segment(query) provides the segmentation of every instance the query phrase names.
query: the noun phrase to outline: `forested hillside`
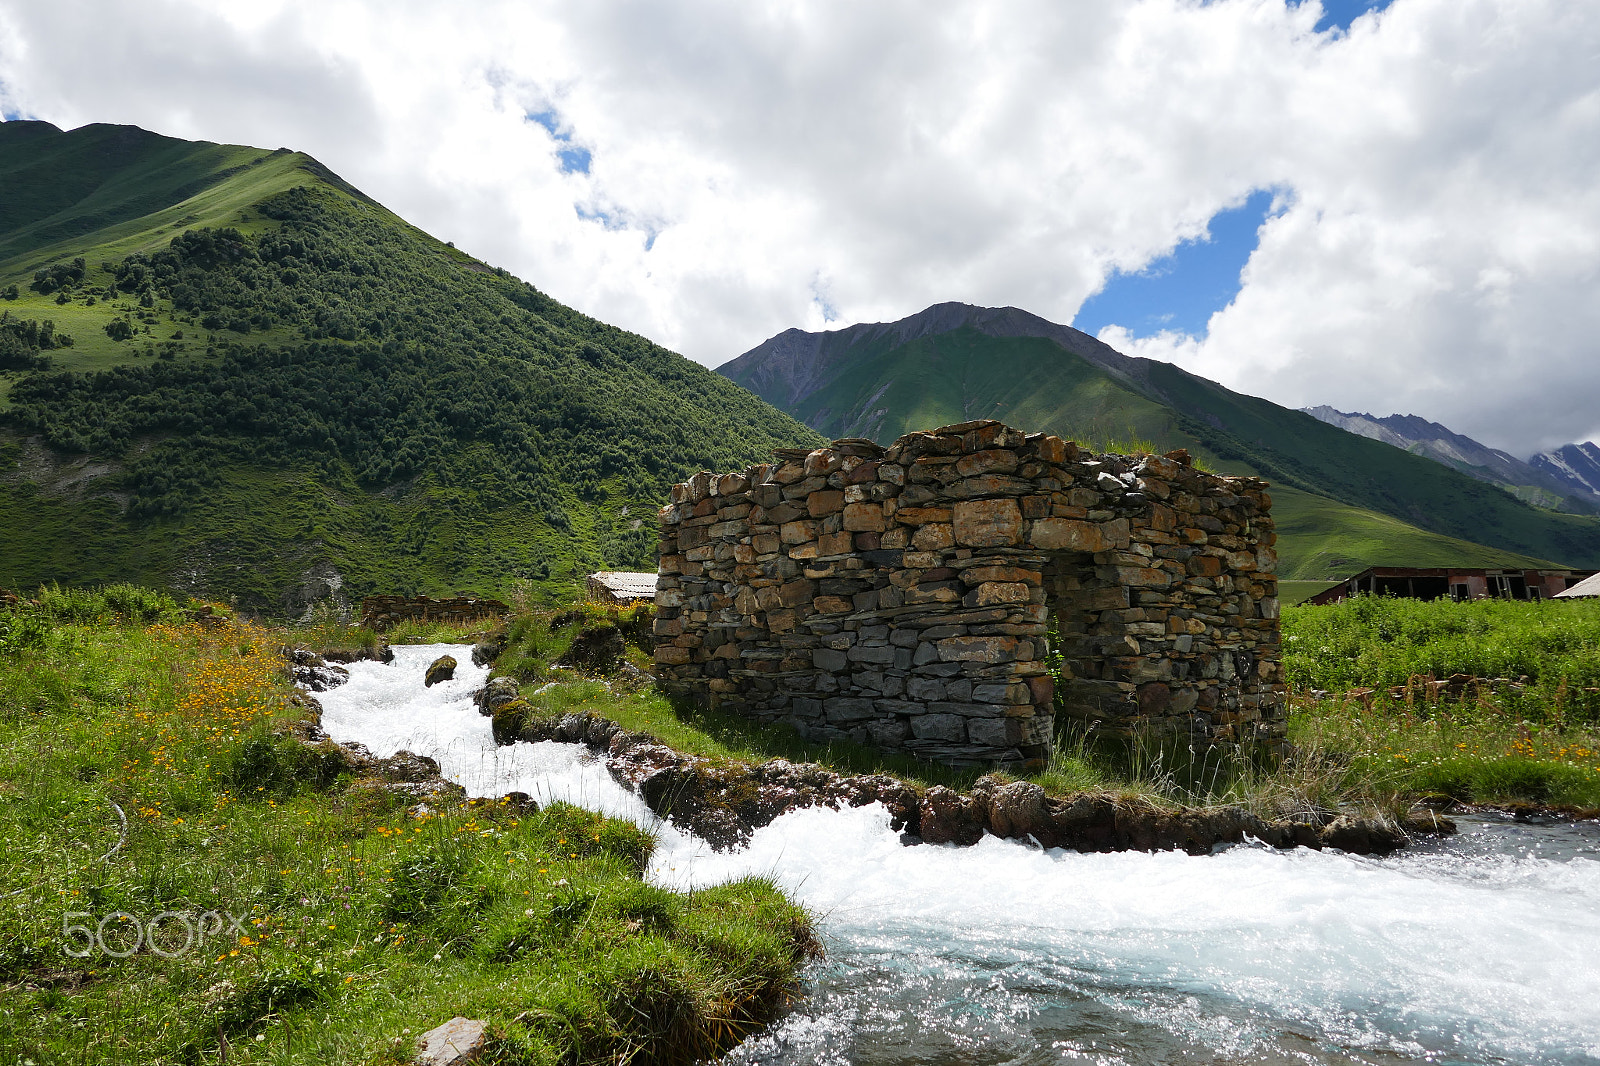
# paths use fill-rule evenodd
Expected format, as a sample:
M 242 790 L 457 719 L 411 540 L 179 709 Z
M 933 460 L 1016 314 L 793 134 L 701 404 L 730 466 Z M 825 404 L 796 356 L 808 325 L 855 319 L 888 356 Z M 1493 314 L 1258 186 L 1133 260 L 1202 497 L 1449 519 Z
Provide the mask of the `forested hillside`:
M 0 442 L 0 585 L 134 578 L 212 594 L 233 594 L 264 608 L 297 609 L 320 595 L 351 596 L 370 591 L 499 591 L 518 579 L 555 585 L 592 568 L 651 566 L 655 508 L 667 485 L 701 469 L 728 469 L 765 458 L 773 447 L 815 442 L 817 435 L 728 381 L 652 343 L 579 314 L 524 283 L 425 236 L 307 160 L 297 183 L 229 214 L 226 225 L 182 227 L 159 241 L 131 241 L 121 220 L 117 242 L 143 249 L 105 260 L 95 232 L 49 249 L 54 257 L 1 276 L 0 358 L 9 386 Z M 0 144 L 0 172 L 15 154 L 75 136 L 76 131 Z M 72 346 L 47 348 L 38 341 L 47 324 L 54 339 L 70 324 Z M 213 198 L 236 174 L 206 185 Z

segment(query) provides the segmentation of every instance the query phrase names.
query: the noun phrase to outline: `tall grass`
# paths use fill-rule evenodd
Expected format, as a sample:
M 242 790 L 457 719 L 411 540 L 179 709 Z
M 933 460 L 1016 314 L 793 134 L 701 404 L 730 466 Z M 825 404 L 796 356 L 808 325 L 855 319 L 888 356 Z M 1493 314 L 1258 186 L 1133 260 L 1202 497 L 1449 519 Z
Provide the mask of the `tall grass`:
M 1264 818 L 1328 817 L 1341 810 L 1368 816 L 1397 816 L 1410 805 L 1402 789 L 1309 736 L 1283 758 L 1267 758 L 1239 747 L 1194 744 L 1182 737 L 1093 738 L 1080 729 L 1067 728 L 1059 737 L 1048 769 L 1030 778 L 1052 793 L 1113 792 L 1128 800 L 1168 807 L 1241 807 Z
M 498 1062 L 690 1061 L 722 1052 L 791 995 L 796 970 L 813 948 L 807 917 L 767 882 L 750 879 L 688 896 L 660 891 L 639 879 L 654 841 L 629 824 L 558 804 L 538 812 L 399 794 L 353 774 L 332 747 L 308 748 L 283 732 L 305 712 L 281 674 L 284 633 L 241 624 L 58 622 L 56 614 L 101 618 L 96 603 L 0 611 L 0 623 L 28 637 L 0 646 L 0 1061 L 48 1063 L 407 1062 L 415 1035 L 457 1014 L 488 1019 Z M 77 956 L 87 924 L 104 942 Z M 157 932 L 136 942 L 136 931 L 163 913 Z M 203 944 L 186 934 L 185 922 L 208 926 Z
M 1333 605 L 1290 607 L 1283 611 L 1284 667 L 1290 685 L 1339 692 L 1359 687 L 1388 688 L 1426 677 L 1442 679 L 1458 674 L 1513 682 L 1496 690 L 1503 702 L 1520 717 L 1551 721 L 1600 722 L 1600 600 L 1526 602 L 1505 600 L 1423 601 L 1390 597 L 1358 596 Z
M 55 623 L 95 624 L 103 623 L 148 624 L 158 622 L 177 622 L 185 619 L 185 607 L 167 594 L 127 583 L 120 583 L 96 587 L 62 587 L 53 583 L 40 588 L 32 601 L 31 611 L 24 612 Z
M 1295 607 L 1284 610 L 1284 660 L 1291 691 L 1290 739 L 1300 745 L 1334 752 L 1384 787 L 1411 795 L 1437 794 L 1470 803 L 1529 803 L 1594 811 L 1600 804 L 1600 601 L 1424 601 L 1363 595 L 1336 605 Z M 1485 680 L 1449 687 L 1428 682 L 1461 675 Z

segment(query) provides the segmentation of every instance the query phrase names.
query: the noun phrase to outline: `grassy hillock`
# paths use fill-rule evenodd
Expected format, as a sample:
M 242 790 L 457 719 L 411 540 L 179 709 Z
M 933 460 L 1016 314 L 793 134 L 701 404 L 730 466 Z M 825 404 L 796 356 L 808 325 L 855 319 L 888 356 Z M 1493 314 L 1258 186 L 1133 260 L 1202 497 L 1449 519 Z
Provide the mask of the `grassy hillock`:
M 680 896 L 640 880 L 654 840 L 633 826 L 558 803 L 539 811 L 406 793 L 354 771 L 332 746 L 308 747 L 289 734 L 308 712 L 284 678 L 279 644 L 298 635 L 235 623 L 201 625 L 169 598 L 124 586 L 97 592 L 43 592 L 39 606 L 0 612 L 0 1055 L 18 1063 L 408 1062 L 416 1035 L 458 1014 L 489 1020 L 493 1061 L 505 1063 L 689 1062 L 720 1053 L 783 1006 L 813 945 L 808 917 L 758 878 Z
M 416 230 L 301 155 L 176 141 L 117 126 L 63 132 L 7 122 L 7 162 L 29 192 L 5 214 L 0 310 L 41 337 L 49 321 L 51 346 L 12 343 L 11 370 L 0 369 L 0 513 L 18 519 L 0 524 L 0 586 L 126 578 L 239 600 L 261 610 L 295 610 L 325 593 L 494 591 L 529 580 L 558 596 L 581 572 L 652 565 L 654 510 L 668 485 L 701 469 L 732 469 L 767 457 L 772 447 L 818 442 L 814 433 L 720 377 L 635 335 L 602 324 Z M 52 535 L 91 528 L 95 537 Z
M 1356 507 L 1278 483 L 1271 488 L 1274 520 L 1280 541 L 1279 575 L 1294 582 L 1332 575 L 1349 575 L 1375 565 L 1431 567 L 1548 567 L 1560 564 L 1424 530 L 1383 513 Z M 1315 591 L 1320 591 L 1329 584 L 1321 581 Z

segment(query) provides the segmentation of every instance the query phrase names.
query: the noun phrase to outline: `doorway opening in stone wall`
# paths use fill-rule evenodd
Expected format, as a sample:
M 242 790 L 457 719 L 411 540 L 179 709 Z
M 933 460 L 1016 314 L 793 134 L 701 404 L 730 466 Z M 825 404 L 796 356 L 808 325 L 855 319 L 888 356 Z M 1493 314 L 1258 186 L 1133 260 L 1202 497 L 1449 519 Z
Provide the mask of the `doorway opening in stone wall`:
M 1192 638 L 1185 632 L 1173 635 L 1163 621 L 1146 618 L 1144 597 L 1152 591 L 1107 580 L 1089 552 L 1055 551 L 1042 568 L 1049 650 L 1045 658 L 1053 684 L 1055 767 L 1063 769 L 1069 760 L 1086 761 L 1121 778 L 1199 797 L 1242 768 L 1236 749 L 1211 744 L 1194 725 L 1195 693 L 1184 683 L 1191 669 L 1186 660 L 1169 658 L 1163 651 L 1188 652 Z M 1190 721 L 1189 731 L 1172 732 L 1174 722 Z M 1150 610 L 1159 620 L 1167 612 Z
M 1082 751 L 1089 738 L 1117 733 L 1127 715 L 1125 693 L 1108 662 L 1111 657 L 1137 654 L 1137 649 L 1104 646 L 1105 634 L 1097 631 L 1101 611 L 1127 609 L 1129 602 L 1127 588 L 1109 585 L 1098 576 L 1092 554 L 1086 552 L 1062 551 L 1053 553 L 1044 564 L 1042 583 L 1047 611 L 1048 653 L 1045 657 L 1053 683 L 1054 749 L 1061 752 Z

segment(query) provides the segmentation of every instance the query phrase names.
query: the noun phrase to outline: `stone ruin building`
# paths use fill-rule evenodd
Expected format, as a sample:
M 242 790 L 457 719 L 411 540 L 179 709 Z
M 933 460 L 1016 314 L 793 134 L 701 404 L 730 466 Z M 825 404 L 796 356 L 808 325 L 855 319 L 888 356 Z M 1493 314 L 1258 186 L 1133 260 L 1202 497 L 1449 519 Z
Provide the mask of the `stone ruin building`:
M 674 488 L 660 512 L 655 672 L 666 689 L 758 720 L 792 722 L 808 739 L 851 739 L 951 765 L 1039 766 L 1051 753 L 1058 713 L 1099 734 L 1186 736 L 1197 742 L 1280 748 L 1284 732 L 1273 524 L 1265 481 L 1199 472 L 1181 450 L 1162 456 L 1094 455 L 1061 438 L 981 420 L 905 435 L 888 447 L 850 438 L 813 451 L 779 449 L 776 462 L 720 475 L 703 472 Z
M 363 599 L 361 624 L 379 632 L 401 621 L 427 621 L 462 624 L 503 616 L 511 609 L 499 600 L 478 598 L 465 594 L 460 594 L 454 598 L 438 599 L 422 596 L 370 596 Z

